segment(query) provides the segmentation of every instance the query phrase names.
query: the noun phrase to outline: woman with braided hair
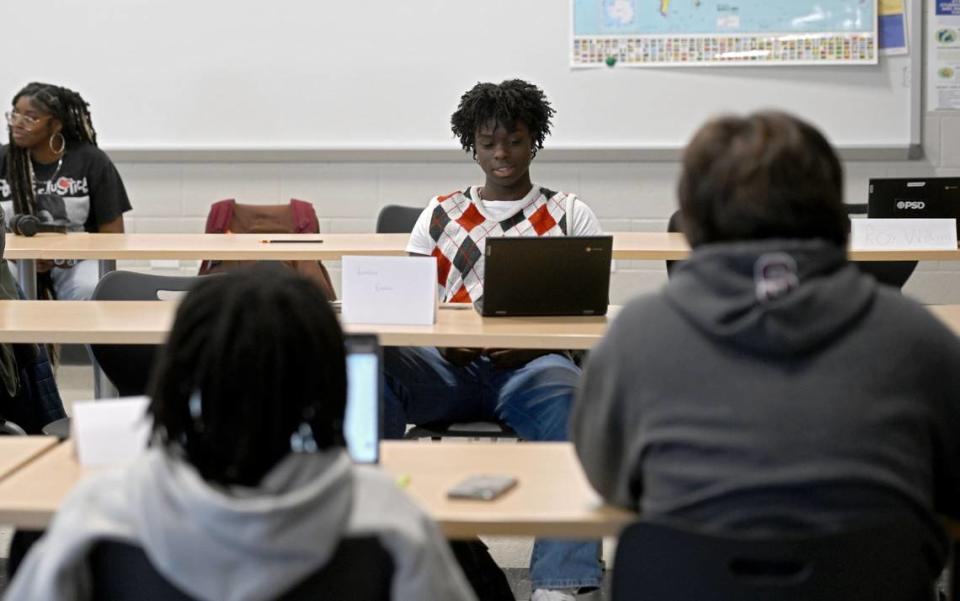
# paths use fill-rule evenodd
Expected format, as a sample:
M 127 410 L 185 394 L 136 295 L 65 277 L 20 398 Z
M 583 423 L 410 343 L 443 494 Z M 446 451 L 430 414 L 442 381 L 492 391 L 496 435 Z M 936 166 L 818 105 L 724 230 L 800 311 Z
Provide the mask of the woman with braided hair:
M 123 232 L 123 214 L 131 208 L 122 180 L 114 165 L 103 151 L 99 149 L 87 102 L 78 93 L 63 87 L 42 83 L 30 83 L 14 96 L 11 110 L 5 114 L 9 130 L 9 144 L 0 148 L 0 203 L 8 223 L 13 214 L 34 214 L 43 222 L 64 225 L 68 231 L 107 232 Z M 76 300 L 89 298 L 97 281 L 98 273 L 96 261 L 79 261 L 74 264 L 65 262 L 38 262 L 38 272 L 49 271 L 56 298 Z

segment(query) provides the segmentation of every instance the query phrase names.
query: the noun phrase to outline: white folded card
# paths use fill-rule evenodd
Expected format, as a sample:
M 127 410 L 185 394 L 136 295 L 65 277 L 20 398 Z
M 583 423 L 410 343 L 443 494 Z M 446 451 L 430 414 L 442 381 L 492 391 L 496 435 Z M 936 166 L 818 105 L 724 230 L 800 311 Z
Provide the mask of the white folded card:
M 121 466 L 128 463 L 145 450 L 150 431 L 150 423 L 145 414 L 149 398 L 141 396 L 115 399 L 106 399 L 95 401 L 83 401 L 74 403 L 71 419 L 72 436 L 79 464 L 89 467 L 112 466 Z
M 437 302 L 437 263 L 434 257 L 401 257 L 343 256 L 342 261 L 342 320 L 347 323 L 391 324 L 404 325 L 430 325 L 436 322 Z
M 956 219 L 927 219 L 915 218 L 893 219 L 868 219 L 851 219 L 851 230 L 850 249 L 855 250 L 957 250 Z

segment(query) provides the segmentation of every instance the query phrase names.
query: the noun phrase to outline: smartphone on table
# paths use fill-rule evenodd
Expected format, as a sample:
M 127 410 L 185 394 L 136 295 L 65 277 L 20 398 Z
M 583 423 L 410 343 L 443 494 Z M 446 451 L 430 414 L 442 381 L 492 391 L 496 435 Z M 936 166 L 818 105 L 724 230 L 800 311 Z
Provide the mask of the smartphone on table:
M 517 479 L 507 475 L 493 475 L 485 474 L 470 476 L 453 486 L 448 492 L 448 497 L 452 499 L 465 499 L 491 501 L 497 498 L 513 488 L 517 485 Z

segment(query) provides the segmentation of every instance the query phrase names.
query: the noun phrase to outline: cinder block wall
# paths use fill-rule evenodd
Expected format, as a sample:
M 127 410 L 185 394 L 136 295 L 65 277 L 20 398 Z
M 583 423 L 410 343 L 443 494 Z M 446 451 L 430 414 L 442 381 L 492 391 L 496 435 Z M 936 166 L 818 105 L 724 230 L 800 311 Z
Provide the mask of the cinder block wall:
M 209 205 L 218 200 L 231 197 L 245 203 L 282 203 L 293 197 L 311 201 L 315 205 L 323 232 L 372 232 L 379 207 L 389 204 L 423 206 L 431 196 L 483 181 L 480 169 L 465 156 L 462 161 L 429 163 L 170 163 L 118 162 L 135 210 L 127 215 L 128 232 L 202 232 Z M 576 193 L 590 205 L 607 231 L 663 231 L 676 204 L 675 187 L 679 166 L 676 162 L 625 163 L 570 163 L 536 162 L 531 169 L 535 182 Z M 925 158 L 917 161 L 846 162 L 846 201 L 865 202 L 869 177 L 960 176 L 960 117 L 944 117 L 931 113 L 925 117 L 924 140 Z M 960 303 L 960 262 L 923 262 L 907 284 L 904 292 L 926 303 Z M 619 305 L 633 295 L 656 290 L 666 280 L 665 267 L 660 261 L 617 261 L 612 279 L 611 300 Z M 339 281 L 339 265 L 329 264 L 334 279 Z M 196 263 L 182 262 L 181 269 L 192 269 Z

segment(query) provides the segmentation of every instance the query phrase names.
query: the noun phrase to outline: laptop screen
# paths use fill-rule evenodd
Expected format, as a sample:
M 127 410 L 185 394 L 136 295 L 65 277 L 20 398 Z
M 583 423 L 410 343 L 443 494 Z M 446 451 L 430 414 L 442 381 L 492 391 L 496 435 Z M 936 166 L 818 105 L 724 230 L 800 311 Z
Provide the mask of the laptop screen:
M 381 356 L 379 344 L 375 335 L 348 335 L 345 340 L 348 390 L 344 430 L 348 451 L 353 460 L 358 463 L 376 463 L 379 458 L 379 445 L 382 416 Z
M 486 239 L 484 253 L 483 298 L 476 306 L 483 316 L 498 316 L 605 315 L 609 304 L 609 285 L 613 240 L 612 236 L 578 236 L 532 237 L 491 237 Z
M 873 178 L 869 180 L 868 218 L 957 218 L 960 214 L 960 178 L 899 178 L 883 179 Z

